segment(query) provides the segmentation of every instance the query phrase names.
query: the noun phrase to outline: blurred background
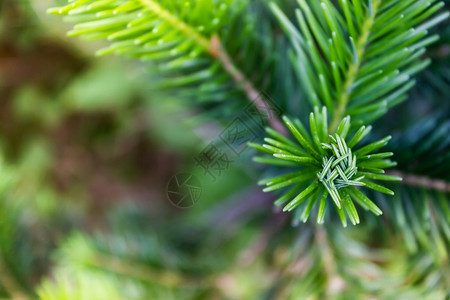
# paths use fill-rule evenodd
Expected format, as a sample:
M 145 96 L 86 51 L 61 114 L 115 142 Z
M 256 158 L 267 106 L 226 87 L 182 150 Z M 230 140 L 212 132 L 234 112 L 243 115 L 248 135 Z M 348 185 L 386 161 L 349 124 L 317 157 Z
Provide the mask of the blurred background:
M 72 24 L 64 24 L 60 17 L 46 15 L 46 9 L 66 1 L 40 0 L 2 0 L 0 6 L 0 147 L 1 156 L 0 251 L 0 298 L 30 297 L 45 276 L 54 276 L 53 263 L 66 254 L 54 255 L 56 248 L 73 235 L 75 244 L 68 249 L 71 255 L 81 255 L 77 249 L 81 237 L 74 233 L 80 231 L 85 234 L 118 235 L 114 240 L 103 242 L 117 244 L 111 247 L 142 264 L 142 260 L 156 270 L 149 283 L 162 281 L 162 289 L 166 281 L 178 287 L 176 276 L 160 274 L 158 269 L 178 269 L 182 260 L 189 274 L 199 272 L 207 262 L 197 265 L 190 257 L 197 240 L 205 239 L 205 232 L 200 233 L 196 224 L 211 222 L 221 208 L 205 213 L 207 207 L 245 188 L 251 183 L 256 188 L 256 178 L 243 171 L 238 164 L 232 164 L 214 182 L 200 170 L 193 159 L 200 153 L 220 127 L 212 121 L 201 126 L 196 126 L 195 112 L 175 98 L 155 93 L 148 88 L 150 82 L 144 64 L 113 56 L 99 58 L 94 56 L 95 50 L 102 46 L 102 42 L 88 42 L 65 37 Z M 195 199 L 197 204 L 189 209 L 174 205 L 168 197 L 167 190 L 170 179 L 179 172 L 196 173 L 202 191 Z M 143 299 L 170 299 L 170 295 L 154 297 L 144 293 Z M 160 236 L 169 243 L 172 250 L 166 251 L 165 241 L 159 241 Z M 98 299 L 111 299 L 104 290 Z M 106 290 L 105 284 L 93 284 L 97 289 Z M 92 294 L 79 299 L 97 299 Z M 272 206 L 267 202 L 266 209 Z M 63 299 L 61 295 L 54 299 Z
M 65 36 L 71 24 L 62 23 L 61 18 L 47 15 L 46 10 L 59 2 L 51 0 L 1 0 L 0 5 L 0 260 L 0 299 L 122 299 L 276 299 L 288 299 L 292 286 L 314 259 L 301 255 L 305 241 L 311 237 L 310 228 L 306 228 L 299 239 L 298 232 L 281 213 L 273 212 L 271 195 L 262 194 L 257 184 L 260 171 L 246 155 L 230 163 L 213 179 L 201 169 L 195 159 L 221 131 L 221 125 L 212 119 L 202 120 L 196 110 L 176 97 L 154 92 L 144 64 L 114 56 L 94 57 L 95 50 L 102 46 L 102 42 L 87 42 Z M 401 133 L 419 118 L 438 113 L 448 129 L 450 87 L 449 46 L 449 23 L 437 29 L 443 38 L 428 51 L 435 62 L 422 74 L 408 104 L 392 110 L 379 124 L 379 135 L 392 131 L 393 123 L 384 121 L 396 117 L 394 132 Z M 194 175 L 196 191 L 187 204 L 176 202 L 167 193 L 174 187 L 169 184 L 180 173 Z M 302 293 L 323 284 L 323 275 L 311 274 L 311 283 L 304 283 Z M 397 268 L 405 271 L 407 258 L 399 247 Z M 362 237 L 370 230 L 361 228 L 355 235 Z M 348 238 L 337 232 L 336 236 L 343 241 Z

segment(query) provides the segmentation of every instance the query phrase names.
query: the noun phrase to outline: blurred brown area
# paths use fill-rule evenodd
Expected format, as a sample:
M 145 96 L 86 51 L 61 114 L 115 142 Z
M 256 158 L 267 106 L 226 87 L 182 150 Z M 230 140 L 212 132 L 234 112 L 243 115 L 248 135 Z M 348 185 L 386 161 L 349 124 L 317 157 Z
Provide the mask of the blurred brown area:
M 141 229 L 142 223 L 134 217 L 137 210 L 145 221 L 145 234 L 168 227 L 178 219 L 194 211 L 177 208 L 168 201 L 166 189 L 170 179 L 181 170 L 193 171 L 193 158 L 203 147 L 199 138 L 182 124 L 182 118 L 171 118 L 169 109 L 180 110 L 180 115 L 191 116 L 190 111 L 186 112 L 186 103 L 177 103 L 177 99 L 169 99 L 148 89 L 149 81 L 132 63 L 121 57 L 96 58 L 91 51 L 86 51 L 79 39 L 66 39 L 64 30 L 55 32 L 47 27 L 53 25 L 51 16 L 45 15 L 45 4 L 38 10 L 27 0 L 0 0 L 0 178 L 0 187 L 4 192 L 0 197 L 0 298 L 34 293 L 34 288 L 46 277 L 54 277 L 54 255 L 73 232 L 109 234 L 117 225 L 121 231 L 131 227 Z M 246 184 L 247 174 L 231 170 L 220 179 L 228 183 L 210 183 L 210 188 L 202 184 L 204 198 L 196 206 L 199 212 L 217 199 L 224 198 Z M 171 232 L 166 238 L 174 241 L 175 248 L 188 249 L 204 237 L 183 223 L 183 231 L 173 237 Z M 213 222 L 227 218 L 240 218 L 249 207 L 236 210 L 232 202 L 232 210 L 217 208 Z M 126 226 L 112 222 L 118 212 L 126 214 Z M 4 282 L 13 282 L 18 287 L 6 286 Z M 83 253 L 83 249 L 73 249 L 74 254 Z M 58 1 L 48 1 L 49 6 Z
M 39 25 L 31 19 L 21 1 L 9 0 L 3 0 L 1 5 L 2 21 L 2 25 L 0 39 L 0 73 L 2 81 L 2 88 L 1 93 L 2 98 L 10 96 L 13 91 L 26 84 L 33 84 L 38 86 L 48 92 L 54 92 L 68 82 L 71 78 L 84 70 L 88 67 L 88 61 L 82 57 L 78 56 L 74 50 L 69 48 L 58 40 L 48 38 L 40 34 L 38 29 Z
M 116 201 L 131 199 L 140 201 L 148 206 L 167 206 L 164 193 L 161 188 L 175 171 L 178 159 L 176 155 L 160 148 L 148 137 L 149 123 L 136 104 L 143 95 L 136 94 L 127 109 L 133 123 L 130 135 L 117 135 L 117 127 L 121 125 L 115 111 L 93 111 L 87 112 L 65 111 L 57 124 L 50 127 L 42 123 L 38 117 L 24 120 L 15 113 L 13 100 L 16 94 L 25 87 L 31 86 L 45 96 L 45 101 L 54 101 L 58 94 L 73 80 L 91 68 L 92 63 L 90 58 L 82 57 L 77 50 L 57 38 L 46 36 L 40 31 L 38 22 L 32 18 L 24 5 L 15 0 L 6 0 L 1 3 L 0 60 L 0 133 L 4 142 L 8 159 L 14 161 L 32 138 L 39 136 L 44 138 L 53 152 L 53 166 L 47 175 L 52 186 L 61 194 L 69 193 L 75 188 L 83 187 L 88 195 L 87 208 L 87 222 L 91 225 L 100 222 L 105 207 Z M 138 180 L 129 180 L 130 172 L 132 177 Z

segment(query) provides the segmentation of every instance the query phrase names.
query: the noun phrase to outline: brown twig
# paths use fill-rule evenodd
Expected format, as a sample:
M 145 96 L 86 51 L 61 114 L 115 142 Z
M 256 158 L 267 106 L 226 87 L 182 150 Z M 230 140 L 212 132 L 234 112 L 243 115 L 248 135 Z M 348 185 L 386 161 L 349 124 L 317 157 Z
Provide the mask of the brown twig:
M 450 183 L 443 180 L 428 178 L 430 177 L 421 176 L 410 174 L 406 174 L 399 171 L 392 171 L 387 174 L 402 177 L 403 179 L 402 183 L 408 185 L 419 187 L 423 187 L 427 189 L 432 189 L 437 190 L 443 192 L 450 192 Z
M 157 270 L 150 267 L 146 266 L 105 254 L 96 254 L 93 259 L 86 262 L 87 266 L 95 267 L 121 275 L 139 280 L 144 282 L 157 283 L 164 286 L 171 287 L 196 287 L 204 285 L 205 282 L 198 279 L 192 279 L 184 276 L 174 271 L 168 270 Z
M 330 247 L 327 235 L 327 230 L 320 225 L 316 225 L 315 237 L 321 253 L 324 265 L 324 271 L 328 278 L 326 290 L 326 299 L 333 299 L 336 294 L 342 292 L 346 287 L 345 280 L 341 277 L 336 268 L 336 263 L 335 258 Z
M 256 240 L 250 244 L 250 246 L 243 250 L 239 256 L 238 263 L 242 266 L 248 266 L 253 263 L 256 259 L 267 247 L 269 243 L 280 230 L 281 230 L 288 220 L 287 214 L 283 213 L 279 210 L 275 210 L 267 221 L 265 225 L 264 229 Z
M 182 32 L 196 42 L 201 47 L 205 49 L 210 55 L 219 60 L 224 68 L 231 76 L 236 83 L 241 85 L 243 90 L 248 98 L 262 114 L 266 115 L 269 124 L 276 130 L 282 134 L 287 134 L 287 130 L 279 119 L 271 114 L 267 103 L 262 100 L 258 91 L 242 72 L 236 68 L 229 56 L 222 46 L 219 37 L 215 35 L 209 39 L 205 36 L 201 34 L 193 28 L 165 9 L 154 0 L 139 0 L 143 5 L 153 11 L 179 31 Z
M 209 49 L 209 53 L 220 61 L 225 70 L 226 70 L 237 84 L 241 85 L 242 88 L 247 97 L 261 113 L 267 117 L 268 122 L 272 128 L 276 130 L 283 135 L 287 135 L 287 131 L 286 128 L 276 115 L 270 113 L 270 109 L 268 106 L 269 104 L 264 101 L 261 96 L 261 92 L 256 89 L 252 83 L 233 63 L 227 52 L 223 48 L 218 36 L 212 36 L 210 43 L 211 45 Z

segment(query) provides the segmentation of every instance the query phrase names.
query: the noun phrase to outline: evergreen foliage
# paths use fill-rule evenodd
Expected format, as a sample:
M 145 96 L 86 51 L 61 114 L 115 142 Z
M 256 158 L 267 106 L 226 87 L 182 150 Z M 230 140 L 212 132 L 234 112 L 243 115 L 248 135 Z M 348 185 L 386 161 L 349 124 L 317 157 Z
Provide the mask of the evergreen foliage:
M 267 76 L 279 67 L 280 58 L 265 54 L 274 52 L 276 47 L 283 47 L 280 43 L 274 40 L 272 29 L 265 24 L 259 24 L 255 14 L 248 12 L 257 11 L 261 14 L 269 14 L 261 8 L 262 4 L 245 1 L 216 1 L 212 0 L 175 2 L 171 1 L 138 0 L 128 1 L 113 0 L 109 1 L 72 1 L 67 6 L 49 9 L 49 13 L 63 15 L 71 22 L 77 23 L 67 35 L 72 36 L 81 36 L 85 39 L 106 39 L 111 45 L 98 51 L 97 55 L 117 54 L 139 59 L 147 63 L 152 89 L 162 90 L 207 109 L 212 118 L 223 119 L 245 106 L 248 100 L 244 93 L 246 86 L 254 84 L 263 89 L 270 85 L 274 86 L 275 74 Z M 252 78 L 246 82 L 242 82 L 245 77 Z
M 114 54 L 138 60 L 147 70 L 142 87 L 131 88 L 131 82 L 119 82 L 108 66 L 80 76 L 82 80 L 51 95 L 52 104 L 47 104 L 39 92 L 32 90 L 19 95 L 14 114 L 28 133 L 23 139 L 15 131 L 4 137 L 4 127 L 0 126 L 1 155 L 4 159 L 0 172 L 0 299 L 80 300 L 145 299 L 448 299 L 450 295 L 449 251 L 450 247 L 450 130 L 448 94 L 450 87 L 448 1 L 424 0 L 258 0 L 57 0 L 62 6 L 47 10 L 75 24 L 68 36 L 102 41 L 98 56 Z M 61 167 L 62 178 L 82 161 L 88 165 L 96 161 L 77 147 L 70 148 L 79 159 L 62 166 L 52 155 L 67 139 L 55 144 L 49 141 L 68 115 L 90 112 L 96 118 L 110 118 L 106 123 L 85 124 L 81 131 L 62 131 L 71 139 L 85 139 L 92 142 L 87 148 L 114 163 L 113 174 L 145 176 L 132 168 L 160 154 L 152 143 L 141 151 L 142 136 L 173 135 L 177 149 L 187 135 L 179 127 L 167 128 L 182 122 L 166 116 L 173 99 L 183 100 L 182 109 L 195 110 L 200 120 L 216 121 L 220 131 L 251 105 L 265 117 L 265 134 L 248 144 L 251 148 L 234 163 L 233 170 L 208 188 L 208 200 L 180 213 L 169 212 L 153 199 L 147 211 L 138 204 L 113 204 L 97 227 L 80 205 L 87 200 L 89 172 L 101 172 L 102 164 L 84 170 L 85 183 L 53 183 Z M 146 157 L 124 162 L 110 145 L 121 139 Z M 149 185 L 148 181 L 125 196 L 108 184 L 108 196 L 127 203 Z M 271 115 L 260 107 L 262 90 L 272 98 L 280 116 Z M 199 141 L 193 138 L 184 156 L 199 148 Z M 155 128 L 150 132 L 146 119 L 152 119 Z M 252 131 L 257 125 L 243 120 Z M 160 164 L 157 157 L 149 164 Z M 33 104 L 27 99 L 40 98 Z
M 388 109 L 402 102 L 407 98 L 405 94 L 416 83 L 411 77 L 429 65 L 430 59 L 420 60 L 421 55 L 425 52 L 425 47 L 439 39 L 437 35 L 428 36 L 428 29 L 448 17 L 448 12 L 440 14 L 424 22 L 430 16 L 440 9 L 445 4 L 435 1 L 383 1 L 379 0 L 361 1 L 339 1 L 339 6 L 333 5 L 332 1 L 310 1 L 298 0 L 300 7 L 295 13 L 300 29 L 296 28 L 280 10 L 276 5 L 272 4 L 272 8 L 292 41 L 293 49 L 289 54 L 307 94 L 308 99 L 314 106 L 325 105 L 333 115 L 331 127 L 334 131 L 341 120 L 347 114 L 353 117 L 355 124 L 366 124 L 372 122 L 386 113 Z
M 327 195 L 331 197 L 335 205 L 343 226 L 347 226 L 346 213 L 354 226 L 360 222 L 353 200 L 365 209 L 372 211 L 376 215 L 382 215 L 381 210 L 357 188 L 363 186 L 392 196 L 394 192 L 369 180 L 401 181 L 400 176 L 384 175 L 384 168 L 394 167 L 396 163 L 386 158 L 393 156 L 393 152 L 372 153 L 387 144 L 391 137 L 387 137 L 358 149 L 354 147 L 371 132 L 371 127 L 362 126 L 351 138 L 347 138 L 351 124 L 349 115 L 343 119 L 339 125 L 335 135 L 330 135 L 328 131 L 328 115 L 325 106 L 320 113 L 316 107 L 315 113 L 311 113 L 310 118 L 311 135 L 307 133 L 305 128 L 297 118 L 293 123 L 287 116 L 283 119 L 292 134 L 296 138 L 298 143 L 295 143 L 269 128 L 266 132 L 272 137 L 264 139 L 267 144 L 260 145 L 252 144 L 253 147 L 263 152 L 271 155 L 275 158 L 255 157 L 255 161 L 263 163 L 278 165 L 280 164 L 300 168 L 298 171 L 263 180 L 259 183 L 266 185 L 265 192 L 281 189 L 291 186 L 288 191 L 275 201 L 275 205 L 285 205 L 283 211 L 292 211 L 296 209 L 296 214 L 301 221 L 306 222 L 315 204 L 320 203 L 317 218 L 317 223 L 324 223 Z M 300 208 L 296 208 L 303 202 L 308 203 Z

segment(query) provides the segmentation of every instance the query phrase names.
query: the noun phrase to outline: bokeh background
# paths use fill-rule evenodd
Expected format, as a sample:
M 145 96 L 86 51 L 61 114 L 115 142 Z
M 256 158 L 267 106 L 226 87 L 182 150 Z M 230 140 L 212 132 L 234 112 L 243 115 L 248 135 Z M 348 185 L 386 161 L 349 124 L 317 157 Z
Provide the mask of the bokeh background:
M 256 174 L 248 174 L 239 163 L 232 164 L 214 183 L 195 165 L 194 157 L 199 154 L 221 127 L 212 120 L 205 122 L 198 118 L 199 113 L 178 99 L 163 94 L 159 94 L 148 88 L 151 83 L 144 64 L 113 56 L 99 58 L 94 56 L 95 50 L 105 44 L 66 38 L 66 33 L 71 27 L 58 17 L 45 14 L 48 8 L 65 2 L 49 0 L 1 0 L 0 5 L 0 107 L 1 189 L 4 193 L 0 204 L 0 298 L 29 297 L 45 276 L 54 276 L 53 263 L 59 259 L 55 251 L 68 237 L 80 231 L 86 234 L 118 234 L 117 241 L 123 249 L 115 249 L 126 253 L 125 247 L 141 247 L 147 263 L 157 269 L 178 268 L 179 261 L 187 262 L 190 268 L 203 269 L 202 264 L 196 265 L 190 256 L 196 241 L 206 237 L 194 225 L 212 221 L 221 210 L 209 211 L 211 205 L 253 185 L 256 190 Z M 170 202 L 167 196 L 167 186 L 171 178 L 179 172 L 196 173 L 201 183 L 202 193 L 195 206 L 189 209 L 181 209 Z M 156 282 L 165 281 L 163 274 L 149 277 Z M 168 252 L 159 237 L 169 243 L 172 250 Z M 78 251 L 74 245 L 68 250 L 73 254 Z M 106 289 L 105 284 L 97 284 L 96 289 Z M 103 295 L 98 299 L 114 299 Z M 83 299 L 96 299 L 91 295 Z M 129 253 L 131 257 L 141 253 Z M 227 226 L 223 219 L 221 226 Z
M 114 56 L 94 57 L 95 50 L 102 46 L 102 42 L 86 42 L 76 38 L 66 38 L 66 32 L 72 26 L 62 22 L 61 18 L 47 15 L 46 10 L 59 2 L 51 0 L 0 0 L 0 11 L 0 299 L 34 299 L 37 293 L 46 299 L 186 299 L 254 299 L 263 293 L 268 300 L 286 285 L 271 287 L 275 281 L 295 283 L 304 261 L 291 266 L 292 248 L 299 250 L 303 240 L 291 241 L 296 231 L 282 215 L 273 211 L 270 195 L 262 194 L 256 184 L 261 170 L 246 157 L 235 161 L 213 182 L 196 165 L 194 159 L 224 126 L 211 118 L 205 118 L 197 109 L 175 97 L 153 91 L 145 64 Z M 379 135 L 392 132 L 400 134 L 418 120 L 438 112 L 445 127 L 441 130 L 448 130 L 450 82 L 450 29 L 447 22 L 436 29 L 442 36 L 441 41 L 430 48 L 428 55 L 434 59 L 433 64 L 419 76 L 417 87 L 411 92 L 409 101 L 392 110 L 386 118 L 376 124 L 380 128 Z M 194 206 L 182 209 L 172 204 L 167 197 L 167 186 L 171 178 L 181 172 L 193 174 L 200 180 L 201 194 Z M 314 289 L 315 284 L 322 284 L 318 274 L 306 287 Z M 312 233 L 305 232 L 304 239 Z

